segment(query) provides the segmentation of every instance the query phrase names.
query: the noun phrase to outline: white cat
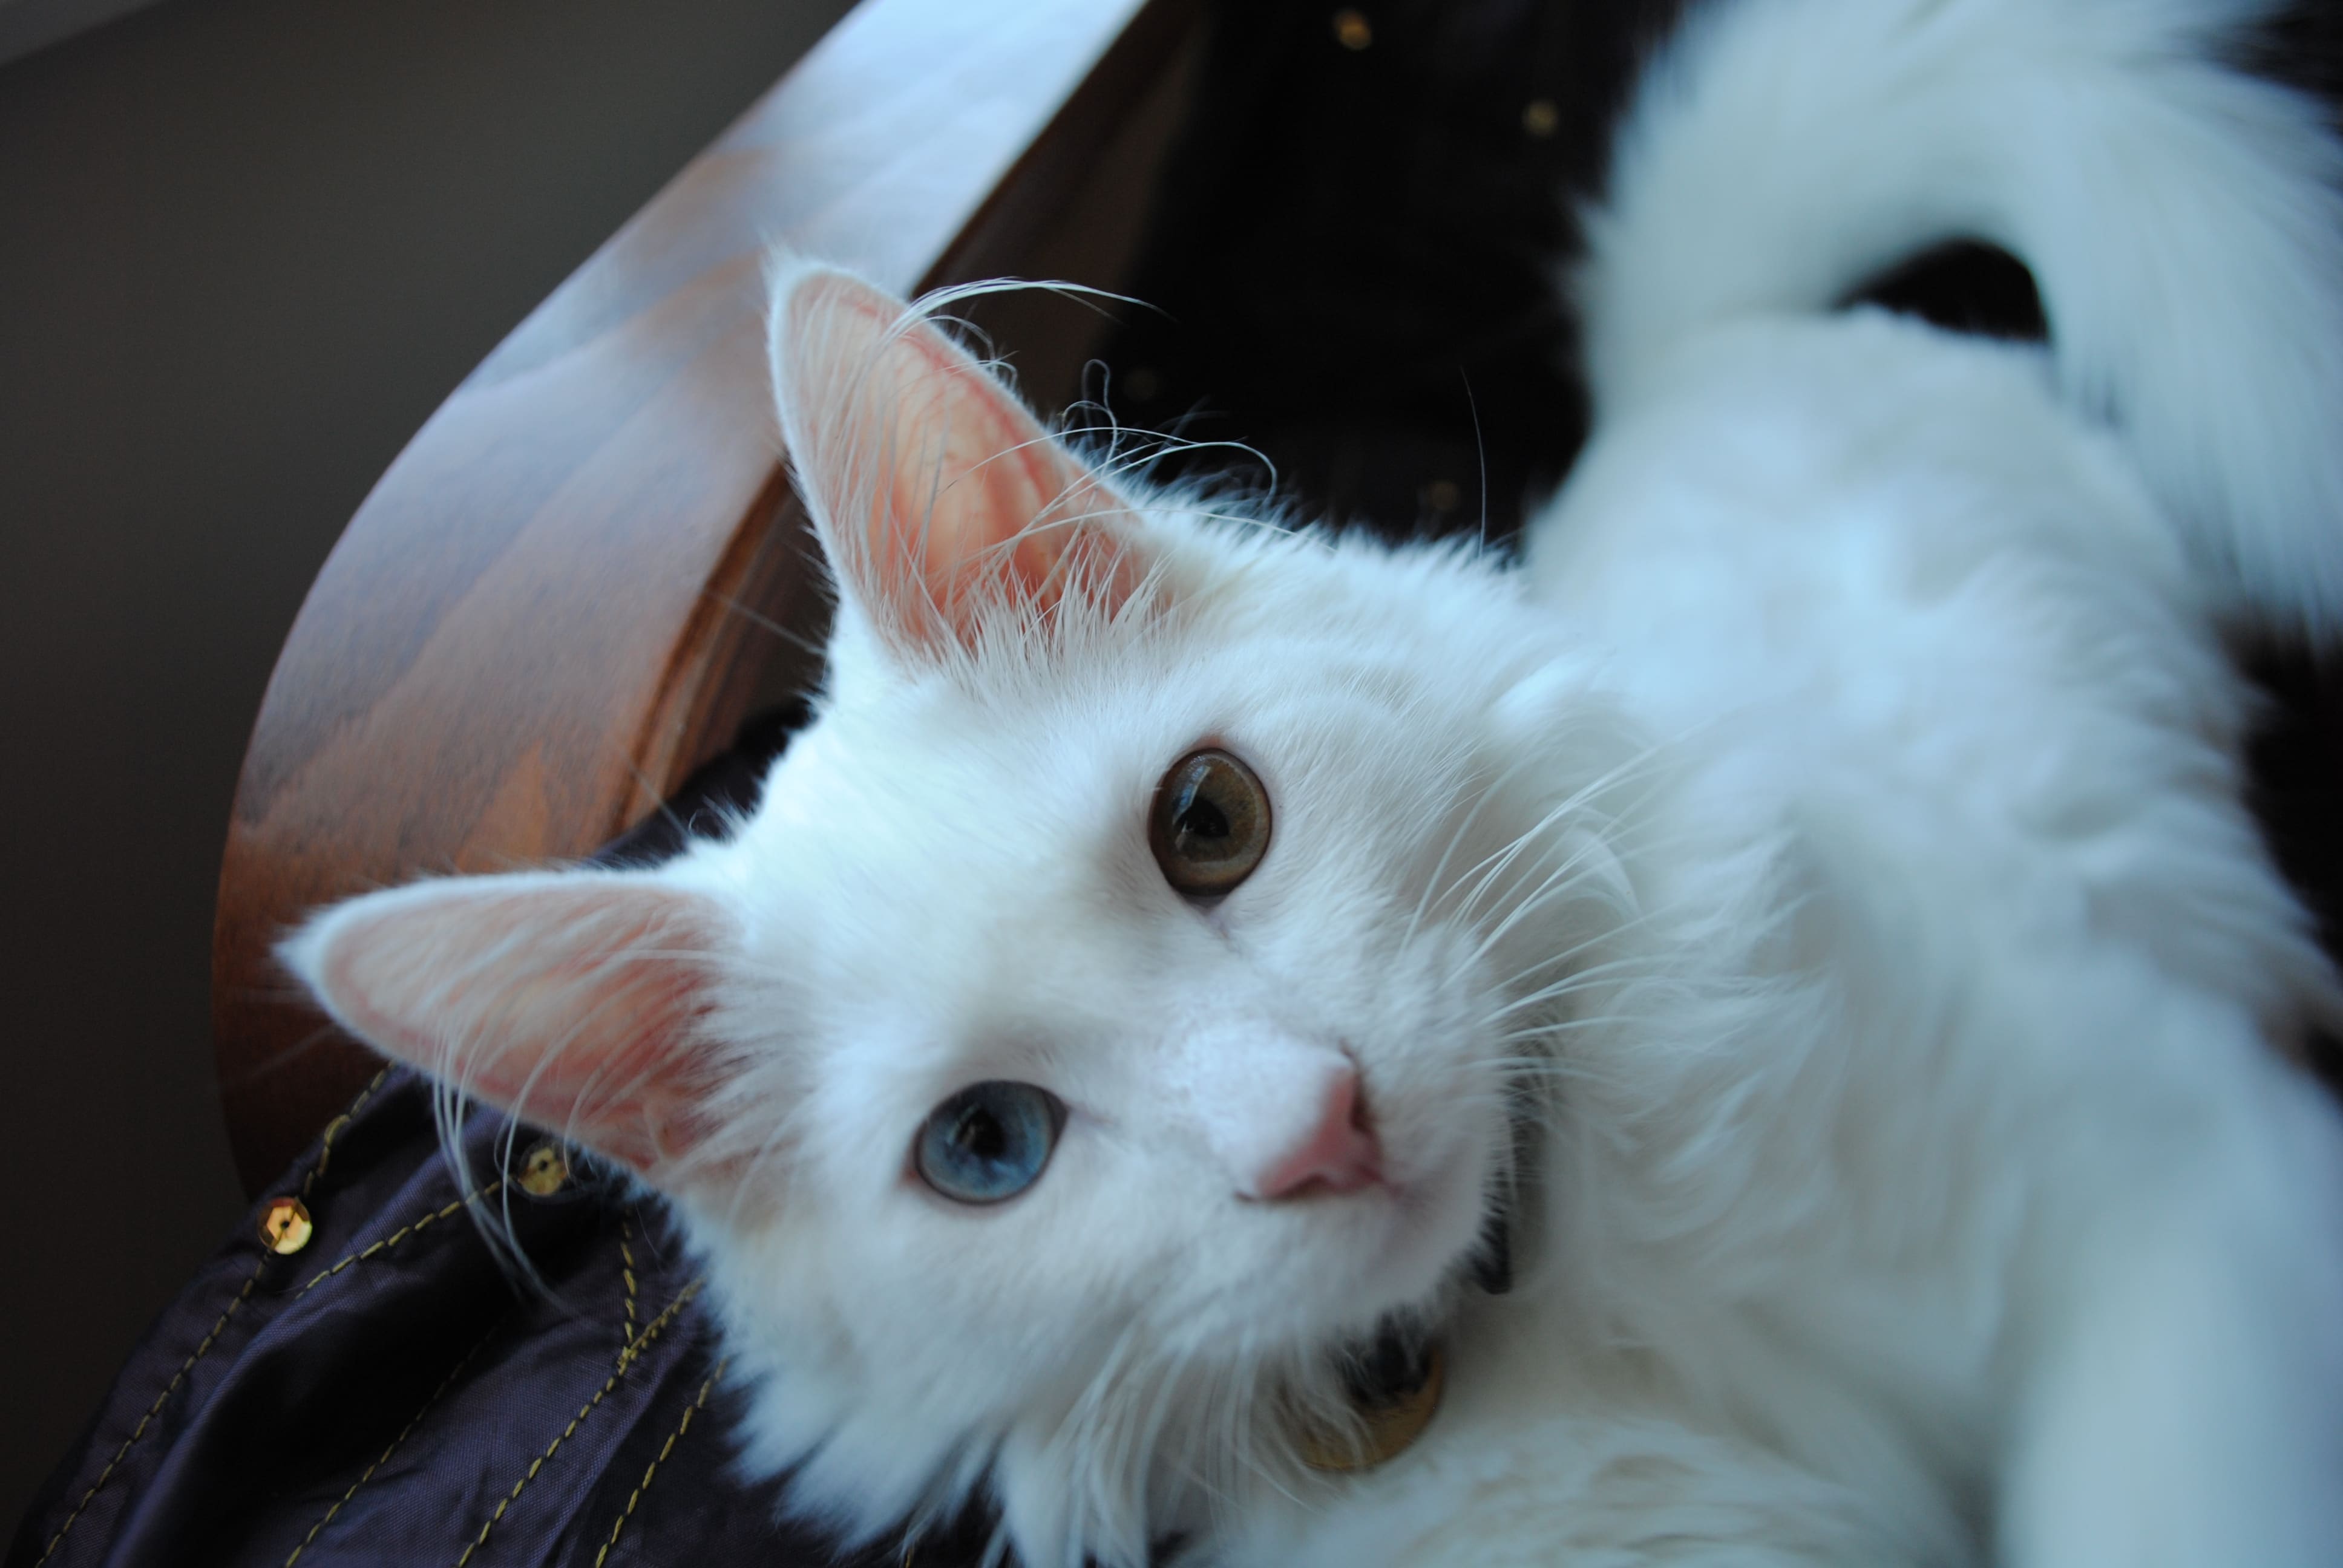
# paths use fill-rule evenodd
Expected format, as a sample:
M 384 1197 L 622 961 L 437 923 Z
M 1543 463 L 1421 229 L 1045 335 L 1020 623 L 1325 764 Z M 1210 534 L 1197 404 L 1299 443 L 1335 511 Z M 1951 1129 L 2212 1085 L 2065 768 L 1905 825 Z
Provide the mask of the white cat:
M 1596 434 L 1513 571 L 1468 553 L 1231 524 L 1071 454 L 924 317 L 838 272 L 786 262 L 776 279 L 771 356 L 790 453 L 840 584 L 827 692 L 749 819 L 662 868 L 427 881 L 327 911 L 285 950 L 337 1018 L 387 1051 L 593 1145 L 666 1195 L 708 1267 L 759 1469 L 795 1468 L 794 1503 L 867 1539 L 989 1494 L 1028 1564 L 1973 1564 L 2329 1568 L 2343 1561 L 2343 1146 L 2331 1109 L 2276 1048 L 2333 1008 L 2329 974 L 2240 802 L 2239 734 L 2251 709 L 2216 630 L 2254 625 L 2328 639 L 2343 618 L 2343 161 L 2313 105 L 2219 63 L 2264 0 L 1736 0 L 1702 11 L 1655 65 L 1626 127 L 1583 277 Z M 1835 301 L 1924 244 L 1963 234 L 2000 242 L 2034 267 L 2054 347 L 1966 341 Z M 1444 1358 L 1443 1402 L 1414 1445 L 1373 1469 L 1322 1473 L 1296 1456 L 1348 1432 L 1345 1362 L 1373 1344 Z

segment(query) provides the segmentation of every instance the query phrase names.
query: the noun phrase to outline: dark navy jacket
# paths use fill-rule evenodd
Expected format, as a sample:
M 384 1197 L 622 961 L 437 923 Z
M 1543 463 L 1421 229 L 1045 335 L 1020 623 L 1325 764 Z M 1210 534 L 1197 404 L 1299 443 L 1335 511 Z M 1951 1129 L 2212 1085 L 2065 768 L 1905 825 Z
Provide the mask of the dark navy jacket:
M 650 1205 L 585 1164 L 548 1196 L 532 1196 L 511 1179 L 536 1142 L 524 1130 L 506 1163 L 501 1120 L 476 1115 L 466 1138 L 481 1201 L 509 1223 L 546 1288 L 517 1285 L 466 1211 L 436 1141 L 428 1086 L 403 1070 L 388 1072 L 263 1198 L 249 1223 L 210 1259 L 136 1350 L 76 1449 L 50 1482 L 17 1534 L 5 1568 L 436 1564 L 442 1568 L 625 1568 L 649 1563 L 788 1568 L 906 1562 L 903 1541 L 840 1554 L 818 1529 L 779 1523 L 777 1488 L 741 1481 L 729 1464 L 733 1403 L 718 1377 L 716 1341 L 689 1263 Z M 298 1252 L 279 1256 L 259 1234 L 270 1198 L 302 1196 L 316 1230 Z M 974 1525 L 910 1548 L 918 1568 L 980 1562 L 985 1533 Z

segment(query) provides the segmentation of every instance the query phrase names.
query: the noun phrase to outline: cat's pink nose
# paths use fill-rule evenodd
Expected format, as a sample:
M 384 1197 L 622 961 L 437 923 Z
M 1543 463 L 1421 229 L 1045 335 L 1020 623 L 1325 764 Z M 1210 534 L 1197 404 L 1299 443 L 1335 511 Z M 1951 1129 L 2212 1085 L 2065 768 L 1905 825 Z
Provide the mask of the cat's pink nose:
M 1265 1201 L 1294 1197 L 1319 1189 L 1338 1192 L 1356 1191 L 1382 1180 L 1380 1145 L 1367 1120 L 1356 1069 L 1347 1066 L 1329 1078 L 1314 1124 L 1302 1142 L 1275 1160 L 1252 1184 L 1251 1196 Z

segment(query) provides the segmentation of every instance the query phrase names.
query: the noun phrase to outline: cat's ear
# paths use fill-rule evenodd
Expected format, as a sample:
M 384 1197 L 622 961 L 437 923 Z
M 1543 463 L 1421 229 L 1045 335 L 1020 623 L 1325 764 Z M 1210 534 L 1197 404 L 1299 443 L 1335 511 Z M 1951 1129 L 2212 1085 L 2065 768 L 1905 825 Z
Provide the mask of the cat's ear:
M 1032 625 L 1078 593 L 1109 614 L 1124 605 L 1147 575 L 1136 514 L 1106 478 L 1066 450 L 1000 381 L 930 322 L 861 279 L 828 268 L 796 263 L 776 274 L 770 332 L 771 365 L 784 429 L 800 488 L 843 585 L 892 648 L 913 656 L 970 642 L 990 609 L 1030 610 Z
M 717 954 L 729 940 L 729 925 L 713 900 L 636 873 L 526 874 L 431 881 L 362 897 L 327 910 L 281 945 L 279 955 L 343 1026 L 385 1052 L 619 1161 L 655 1180 L 689 1156 L 709 1130 L 703 1110 L 715 1078 L 702 1026 Z

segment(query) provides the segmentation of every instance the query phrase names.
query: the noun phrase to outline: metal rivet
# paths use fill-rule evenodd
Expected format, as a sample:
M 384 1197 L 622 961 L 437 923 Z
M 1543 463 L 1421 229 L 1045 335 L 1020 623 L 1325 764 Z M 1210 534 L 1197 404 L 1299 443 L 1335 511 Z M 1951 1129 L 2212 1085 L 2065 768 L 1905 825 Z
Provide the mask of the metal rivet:
M 533 1146 L 524 1157 L 516 1182 L 527 1192 L 536 1197 L 547 1197 L 558 1192 L 567 1182 L 569 1173 L 565 1156 L 558 1145 L 548 1140 Z
M 1332 17 L 1332 25 L 1334 37 L 1344 48 L 1353 51 L 1362 51 L 1369 47 L 1373 41 L 1373 28 L 1366 17 L 1358 10 L 1347 7 L 1336 11 Z
M 276 1254 L 289 1255 L 300 1251 L 310 1241 L 315 1228 L 310 1215 L 300 1200 L 291 1196 L 282 1196 L 271 1201 L 262 1212 L 259 1229 L 263 1242 Z
M 1444 513 L 1453 511 L 1460 505 L 1462 498 L 1461 487 L 1452 479 L 1439 478 L 1432 481 L 1424 487 L 1421 498 L 1424 505 L 1433 512 Z
M 1552 99 L 1537 98 L 1529 102 L 1523 110 L 1521 122 L 1523 131 L 1532 137 L 1542 139 L 1552 136 L 1559 127 L 1560 116 L 1557 105 Z

